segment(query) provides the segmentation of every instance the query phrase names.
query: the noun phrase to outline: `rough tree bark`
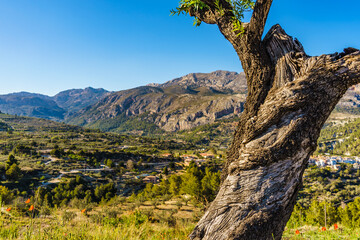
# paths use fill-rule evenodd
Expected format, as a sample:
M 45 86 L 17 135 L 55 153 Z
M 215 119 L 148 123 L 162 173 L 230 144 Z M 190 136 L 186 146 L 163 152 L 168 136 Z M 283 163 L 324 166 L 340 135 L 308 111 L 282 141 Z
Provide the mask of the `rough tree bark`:
M 316 148 L 320 130 L 337 103 L 350 86 L 360 82 L 360 51 L 349 47 L 341 53 L 311 57 L 306 54 L 300 42 L 287 35 L 279 25 L 273 26 L 262 40 L 262 35 L 272 0 L 258 0 L 255 5 L 251 21 L 244 24 L 245 32 L 240 35 L 233 31 L 231 11 L 221 14 L 217 11 L 214 0 L 202 0 L 210 7 L 205 10 L 190 10 L 190 15 L 195 16 L 205 23 L 217 24 L 221 32 L 232 44 L 238 54 L 246 76 L 249 89 L 244 111 L 241 116 L 223 173 L 222 185 L 217 196 L 191 234 L 189 239 L 242 239 L 246 240 L 259 239 L 281 239 L 282 233 L 293 209 L 297 195 L 302 183 L 302 176 L 310 156 Z M 232 7 L 225 0 L 220 0 L 221 5 L 230 11 Z

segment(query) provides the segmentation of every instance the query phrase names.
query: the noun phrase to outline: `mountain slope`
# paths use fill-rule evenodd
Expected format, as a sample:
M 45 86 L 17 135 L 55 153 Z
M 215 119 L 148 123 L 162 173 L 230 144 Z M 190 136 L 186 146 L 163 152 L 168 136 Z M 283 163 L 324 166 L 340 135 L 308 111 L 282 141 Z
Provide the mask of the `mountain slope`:
M 360 84 L 353 86 L 350 88 L 348 90 L 340 101 L 337 105 L 335 109 L 335 111 L 340 112 L 356 114 L 360 114 Z
M 70 132 L 74 131 L 83 130 L 80 126 L 73 126 L 45 119 L 39 118 L 20 116 L 11 115 L 2 113 L 0 113 L 0 130 L 4 131 L 10 128 L 16 131 L 34 132 L 45 131 L 61 131 Z
M 124 132 L 140 134 L 167 131 L 176 131 L 189 129 L 206 124 L 211 124 L 218 120 L 230 118 L 238 115 L 243 109 L 247 91 L 246 79 L 244 73 L 240 73 L 224 71 L 216 71 L 211 73 L 192 73 L 161 84 L 150 84 L 132 89 L 116 92 L 109 92 L 103 89 L 88 88 L 84 89 L 73 89 L 61 92 L 53 97 L 43 95 L 24 92 L 4 95 L 0 95 L 0 111 L 11 114 L 44 118 L 92 128 L 96 128 L 106 131 Z M 343 113 L 360 114 L 360 84 L 349 89 L 334 110 L 343 115 Z
M 24 92 L 15 93 L 3 95 L 0 95 L 0 111 L 6 113 L 15 115 L 35 117 L 58 121 L 62 121 L 67 118 L 70 114 L 90 105 L 95 103 L 109 93 L 103 89 L 85 88 L 87 89 L 74 89 L 61 92 L 53 97 L 46 96 L 46 95 Z
M 150 122 L 162 129 L 166 131 L 175 131 L 192 128 L 204 124 L 211 123 L 220 118 L 232 117 L 242 111 L 246 92 L 245 75 L 232 72 L 217 71 L 209 74 L 200 73 L 187 75 L 162 84 L 153 84 L 128 90 L 112 93 L 97 103 L 82 110 L 70 118 L 69 123 L 83 125 L 89 127 L 101 127 L 103 121 L 107 126 L 107 130 L 111 130 L 115 131 L 122 127 L 116 123 L 124 121 L 124 118 L 130 118 Z M 108 126 L 109 119 L 114 119 L 113 123 L 114 127 Z
M 0 111 L 6 113 L 15 115 L 30 116 L 35 117 L 55 120 L 59 120 L 64 118 L 65 110 L 59 107 L 54 100 L 47 96 L 43 95 L 24 92 L 19 92 L 21 93 L 16 93 L 4 95 L 0 95 Z
M 230 118 L 237 116 L 243 109 L 243 105 L 246 99 L 247 87 L 244 73 L 239 73 L 224 71 L 216 71 L 211 73 L 192 73 L 187 75 L 167 82 L 162 84 L 149 84 L 145 86 L 123 91 L 115 92 L 110 94 L 95 104 L 81 110 L 68 119 L 68 123 L 81 125 L 92 128 L 98 128 L 105 131 L 126 132 L 138 131 L 145 132 L 155 127 L 167 131 L 176 131 L 190 129 L 201 125 L 214 123 L 216 120 Z M 347 93 L 337 106 L 336 111 L 351 113 L 355 113 L 360 105 L 360 87 L 354 86 Z
M 101 88 L 97 89 L 96 89 L 90 87 L 83 89 L 74 89 L 63 91 L 57 94 L 53 97 L 52 98 L 58 105 L 60 107 L 64 109 L 69 113 L 75 112 L 83 108 L 96 103 L 97 102 L 109 93 L 109 92 Z
M 191 73 L 187 75 L 167 82 L 163 84 L 149 84 L 148 86 L 160 87 L 164 89 L 172 86 L 176 86 L 187 87 L 193 89 L 201 87 L 205 87 L 213 89 L 222 92 L 230 92 L 247 93 L 247 87 L 244 73 L 239 73 L 219 70 L 211 73 Z

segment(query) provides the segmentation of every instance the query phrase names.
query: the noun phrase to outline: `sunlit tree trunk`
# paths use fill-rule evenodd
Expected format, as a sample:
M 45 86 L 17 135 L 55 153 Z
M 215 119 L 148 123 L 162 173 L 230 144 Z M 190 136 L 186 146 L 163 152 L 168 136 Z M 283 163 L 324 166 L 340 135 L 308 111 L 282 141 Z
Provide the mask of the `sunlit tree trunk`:
M 218 195 L 190 235 L 190 239 L 242 239 L 247 240 L 270 239 L 280 239 L 285 226 L 292 212 L 302 181 L 302 176 L 310 156 L 315 150 L 321 128 L 339 100 L 350 86 L 360 82 L 360 51 L 352 48 L 345 49 L 343 53 L 313 57 L 307 56 L 299 41 L 287 35 L 279 25 L 273 26 L 262 40 L 262 34 L 272 0 L 257 0 L 250 23 L 244 24 L 245 32 L 238 35 L 233 29 L 231 13 L 218 15 L 213 0 L 203 0 L 210 7 L 205 11 L 192 11 L 191 15 L 196 16 L 203 22 L 218 25 L 221 32 L 232 44 L 238 54 L 247 78 L 248 94 L 244 111 L 241 115 L 239 124 L 223 171 L 222 182 Z M 224 0 L 222 5 L 229 7 Z

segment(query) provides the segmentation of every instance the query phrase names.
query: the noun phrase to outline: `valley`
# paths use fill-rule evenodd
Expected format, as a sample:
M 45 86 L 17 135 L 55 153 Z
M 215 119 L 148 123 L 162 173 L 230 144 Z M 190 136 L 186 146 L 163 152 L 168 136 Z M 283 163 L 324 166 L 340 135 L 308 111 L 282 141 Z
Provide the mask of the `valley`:
M 0 237 L 7 239 L 18 239 L 28 235 L 40 239 L 46 237 L 56 238 L 70 236 L 75 237 L 118 239 L 112 234 L 114 231 L 125 239 L 184 239 L 201 216 L 208 203 L 215 197 L 220 180 L 220 169 L 226 155 L 226 146 L 230 141 L 237 119 L 229 119 L 185 131 L 160 135 L 156 138 L 108 133 L 41 119 L 0 114 L 0 121 L 4 127 L 0 134 L 0 196 L 4 207 L 0 207 L 0 217 L 2 221 L 0 229 Z M 348 236 L 355 234 L 349 230 L 356 219 L 345 220 L 350 216 L 338 206 L 345 206 L 347 212 L 356 207 L 360 195 L 359 182 L 360 171 L 352 165 L 344 163 L 337 170 L 330 167 L 309 166 L 304 175 L 304 187 L 300 192 L 297 204 L 284 236 L 290 238 L 298 228 L 302 234 L 313 239 L 322 239 L 325 235 Z M 317 156 L 336 153 L 341 155 L 342 143 L 330 148 L 324 148 L 326 142 L 338 139 L 356 138 L 359 129 L 358 120 L 354 119 L 342 124 L 338 123 L 328 124 L 321 134 Z M 328 233 L 318 233 L 316 226 L 324 226 L 324 211 L 323 204 L 327 201 L 327 225 L 338 223 L 342 229 L 341 233 L 329 227 Z M 15 173 L 8 172 L 11 163 L 19 166 L 19 172 Z M 34 207 L 34 212 L 28 212 L 29 205 L 24 203 L 27 198 Z M 85 231 L 90 225 L 93 231 Z M 30 224 L 26 223 L 27 219 L 32 219 Z
M 73 109 L 61 113 L 62 119 L 47 115 L 39 118 L 16 115 L 0 113 L 0 204 L 0 238 L 17 239 L 29 236 L 40 236 L 27 239 L 56 238 L 68 237 L 94 239 L 104 238 L 113 239 L 112 230 L 125 239 L 185 239 L 218 192 L 221 170 L 246 97 L 246 91 L 241 74 L 220 71 L 209 74 L 193 74 L 162 84 L 152 84 L 148 86 L 114 93 L 99 91 L 104 95 L 100 97 L 91 96 L 91 101 L 83 101 L 82 90 L 76 90 L 76 101 L 66 94 L 59 94 L 63 103 L 61 109 Z M 360 120 L 356 110 L 357 88 L 353 87 L 339 104 L 326 123 L 320 135 L 317 149 L 305 172 L 303 188 L 299 192 L 297 204 L 284 234 L 284 239 L 291 239 L 296 229 L 310 239 L 322 239 L 327 236 L 355 236 L 351 229 L 355 227 L 359 217 L 350 214 L 360 206 L 359 158 Z M 325 233 L 316 231 L 325 225 L 325 220 L 329 231 Z M 341 233 L 328 226 L 339 224 Z M 94 231 L 83 231 L 90 226 Z M 23 203 L 29 199 L 31 205 Z M 327 208 L 325 219 L 324 204 Z M 202 87 L 206 83 L 211 87 Z

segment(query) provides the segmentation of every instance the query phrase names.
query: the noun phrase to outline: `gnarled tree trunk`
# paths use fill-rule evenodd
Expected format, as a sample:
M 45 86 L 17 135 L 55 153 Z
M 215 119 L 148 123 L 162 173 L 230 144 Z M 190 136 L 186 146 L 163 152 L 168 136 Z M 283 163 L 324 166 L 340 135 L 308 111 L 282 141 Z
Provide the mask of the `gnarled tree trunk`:
M 352 48 L 345 49 L 344 53 L 313 57 L 307 56 L 301 44 L 290 36 L 278 25 L 273 26 L 262 41 L 261 37 L 272 0 L 257 0 L 251 22 L 245 25 L 245 33 L 241 35 L 234 33 L 232 28 L 231 13 L 219 15 L 215 8 L 213 0 L 204 0 L 210 9 L 190 13 L 206 23 L 217 24 L 223 35 L 232 43 L 240 58 L 247 78 L 249 92 L 245 106 L 223 172 L 223 180 L 218 195 L 190 235 L 190 239 L 242 239 L 246 240 L 271 239 L 280 239 L 285 226 L 292 212 L 302 181 L 302 176 L 310 156 L 316 148 L 320 130 L 337 103 L 350 86 L 360 82 L 360 52 Z M 223 0 L 223 6 L 230 8 Z

